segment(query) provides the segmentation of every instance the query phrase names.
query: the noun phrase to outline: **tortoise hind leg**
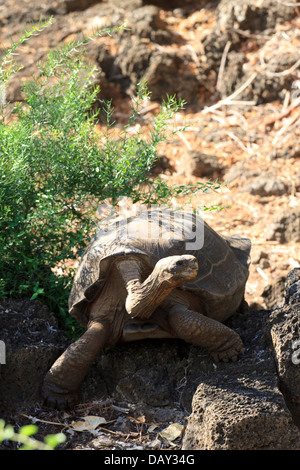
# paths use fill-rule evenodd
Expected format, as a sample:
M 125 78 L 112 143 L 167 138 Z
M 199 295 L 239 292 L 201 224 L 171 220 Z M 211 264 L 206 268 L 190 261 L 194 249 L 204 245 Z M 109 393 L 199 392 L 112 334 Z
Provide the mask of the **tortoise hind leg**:
M 93 322 L 88 329 L 76 342 L 72 343 L 62 355 L 58 358 L 49 371 L 46 376 L 43 384 L 42 393 L 45 405 L 53 408 L 62 409 L 72 408 L 78 400 L 78 390 L 81 383 L 88 372 L 92 364 L 106 343 L 106 339 L 109 334 L 110 326 L 97 322 Z
M 213 358 L 217 361 L 222 361 L 226 362 L 230 360 L 232 361 L 236 360 L 239 354 L 244 350 L 242 341 L 238 334 L 223 324 L 200 313 L 189 309 L 186 306 L 178 304 L 172 306 L 169 310 L 168 320 L 172 331 L 180 338 L 190 343 L 203 347 L 209 351 Z

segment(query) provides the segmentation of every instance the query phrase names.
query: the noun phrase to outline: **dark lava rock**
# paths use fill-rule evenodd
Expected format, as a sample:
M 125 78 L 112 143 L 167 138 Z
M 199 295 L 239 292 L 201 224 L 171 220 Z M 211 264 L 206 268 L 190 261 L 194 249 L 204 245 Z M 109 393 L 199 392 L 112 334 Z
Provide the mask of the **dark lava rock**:
M 292 209 L 285 209 L 281 211 L 272 218 L 272 222 L 270 226 L 267 231 L 267 240 L 276 241 L 280 243 L 294 242 L 297 243 L 300 241 L 300 209 L 296 207 Z

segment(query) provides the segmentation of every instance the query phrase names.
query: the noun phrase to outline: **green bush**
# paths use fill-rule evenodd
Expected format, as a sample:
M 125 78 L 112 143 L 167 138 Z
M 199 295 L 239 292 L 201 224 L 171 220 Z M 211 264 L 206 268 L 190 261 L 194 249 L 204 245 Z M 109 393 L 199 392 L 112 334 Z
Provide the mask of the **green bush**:
M 138 134 L 133 137 L 127 130 L 138 120 L 141 104 L 150 95 L 145 84 L 140 84 L 128 122 L 117 140 L 110 135 L 113 129 L 113 109 L 110 101 L 103 103 L 102 110 L 106 118 L 106 132 L 101 136 L 95 126 L 101 110 L 98 106 L 99 87 L 95 86 L 96 68 L 85 59 L 84 47 L 90 38 L 83 38 L 50 52 L 44 62 L 38 64 L 38 73 L 25 83 L 23 90 L 25 101 L 15 105 L 3 104 L 0 126 L 0 298 L 25 296 L 42 300 L 65 320 L 71 275 L 57 276 L 53 270 L 58 264 L 81 253 L 96 226 L 95 210 L 100 202 L 108 198 L 115 205 L 121 195 L 129 197 L 135 202 L 155 202 L 185 191 L 184 187 L 170 188 L 160 180 L 149 181 L 149 172 L 156 159 L 157 144 L 168 137 L 168 124 L 171 117 L 185 104 L 174 97 L 167 97 L 153 121 L 150 135 L 146 138 Z M 17 46 L 50 24 L 52 20 L 26 31 L 23 37 L 8 50 L 0 63 L 0 79 L 3 86 L 17 69 L 10 58 Z M 141 185 L 148 181 L 148 190 L 141 190 Z M 83 52 L 78 52 L 82 45 Z
M 32 424 L 23 426 L 16 432 L 11 424 L 6 425 L 4 420 L 0 419 L 0 443 L 6 440 L 18 443 L 23 445 L 18 449 L 23 450 L 54 450 L 55 448 L 66 440 L 66 436 L 62 433 L 52 434 L 46 435 L 43 442 L 30 437 L 38 432 L 38 427 Z

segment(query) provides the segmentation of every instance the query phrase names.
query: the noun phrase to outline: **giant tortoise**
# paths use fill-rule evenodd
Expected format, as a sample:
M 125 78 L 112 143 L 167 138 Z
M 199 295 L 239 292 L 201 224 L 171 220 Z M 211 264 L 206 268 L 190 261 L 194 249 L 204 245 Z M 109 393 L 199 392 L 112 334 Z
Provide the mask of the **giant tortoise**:
M 43 386 L 43 396 L 48 405 L 61 409 L 73 406 L 77 399 L 79 387 L 101 349 L 121 342 L 151 338 L 178 338 L 207 349 L 216 361 L 236 360 L 243 349 L 243 344 L 238 334 L 223 324 L 243 304 L 245 287 L 249 272 L 250 239 L 238 237 L 222 237 L 197 215 L 157 209 L 142 212 L 137 216 L 121 220 L 113 219 L 104 230 L 99 231 L 92 240 L 81 259 L 69 298 L 69 312 L 86 328 L 86 332 L 59 357 L 47 374 Z

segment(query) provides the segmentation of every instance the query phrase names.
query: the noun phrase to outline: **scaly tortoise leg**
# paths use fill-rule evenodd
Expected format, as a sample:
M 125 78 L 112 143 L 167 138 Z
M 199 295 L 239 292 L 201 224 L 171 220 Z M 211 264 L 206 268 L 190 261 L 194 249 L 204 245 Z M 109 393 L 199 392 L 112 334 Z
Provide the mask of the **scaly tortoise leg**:
M 72 343 L 60 357 L 56 361 L 52 366 L 45 378 L 42 390 L 42 395 L 44 399 L 44 404 L 50 407 L 60 409 L 65 409 L 72 408 L 78 400 L 78 391 L 79 387 L 94 361 L 105 344 L 109 331 L 109 327 L 99 322 L 94 322 L 89 325 L 87 330 L 76 342 Z
M 169 309 L 168 321 L 172 332 L 179 338 L 191 343 L 207 349 L 215 360 L 224 362 L 237 360 L 238 355 L 244 351 L 243 343 L 239 335 L 227 326 L 202 314 L 189 309 L 183 305 L 172 305 Z

